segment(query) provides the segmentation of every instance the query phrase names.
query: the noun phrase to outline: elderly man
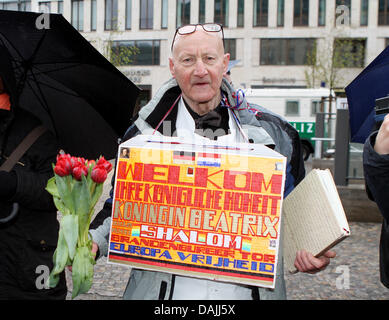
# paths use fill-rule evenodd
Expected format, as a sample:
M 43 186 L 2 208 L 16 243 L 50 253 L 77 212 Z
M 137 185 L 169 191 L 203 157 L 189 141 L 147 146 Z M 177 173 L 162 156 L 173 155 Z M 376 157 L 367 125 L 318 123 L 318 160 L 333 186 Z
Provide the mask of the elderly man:
M 304 165 L 301 155 L 300 144 L 297 132 L 285 121 L 273 114 L 249 110 L 244 100 L 238 109 L 232 86 L 223 77 L 229 63 L 229 54 L 224 54 L 223 39 L 223 30 L 221 25 L 210 23 L 208 24 L 187 25 L 177 29 L 172 45 L 172 56 L 169 61 L 170 70 L 173 78 L 163 85 L 152 100 L 140 111 L 125 135 L 125 140 L 142 133 L 155 131 L 159 134 L 182 136 L 189 133 L 197 139 L 209 139 L 222 140 L 228 138 L 238 142 L 247 142 L 265 144 L 288 157 L 287 179 L 285 193 L 289 193 L 304 176 Z M 124 299 L 225 299 L 229 300 L 250 299 L 285 299 L 286 297 L 282 263 L 278 263 L 276 286 L 274 290 L 214 281 L 198 279 L 164 273 L 133 269 L 124 295 Z M 100 213 L 92 224 L 91 231 L 94 240 L 99 247 L 100 254 L 107 254 L 107 238 L 111 218 L 104 219 L 110 207 L 108 201 L 104 210 Z M 328 265 L 330 257 L 335 256 L 332 251 L 319 259 L 304 251 L 297 254 L 296 263 L 298 270 L 306 272 L 317 272 Z

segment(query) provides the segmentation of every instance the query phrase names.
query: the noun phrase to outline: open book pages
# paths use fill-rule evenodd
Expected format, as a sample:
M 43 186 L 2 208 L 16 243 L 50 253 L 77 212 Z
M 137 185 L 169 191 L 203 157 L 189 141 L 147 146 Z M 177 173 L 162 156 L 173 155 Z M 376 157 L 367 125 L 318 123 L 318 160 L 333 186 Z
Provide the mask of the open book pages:
M 303 249 L 311 253 L 317 257 L 334 246 L 345 238 L 350 235 L 350 231 L 346 216 L 335 184 L 331 172 L 327 169 L 325 170 L 313 169 L 297 187 L 284 199 L 282 211 L 282 218 L 284 221 L 284 256 L 286 269 L 290 272 L 297 272 L 294 263 L 297 251 Z

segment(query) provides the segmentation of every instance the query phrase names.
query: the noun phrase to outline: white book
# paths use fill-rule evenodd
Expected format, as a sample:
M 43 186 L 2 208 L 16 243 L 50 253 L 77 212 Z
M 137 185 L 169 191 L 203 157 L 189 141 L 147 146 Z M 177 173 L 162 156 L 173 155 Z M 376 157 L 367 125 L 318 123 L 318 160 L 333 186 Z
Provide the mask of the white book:
M 297 251 L 303 249 L 318 257 L 344 239 L 350 235 L 350 230 L 344 210 L 335 184 L 330 170 L 313 169 L 283 201 L 282 218 L 284 221 L 284 256 L 286 269 L 292 273 L 297 272 L 294 263 Z

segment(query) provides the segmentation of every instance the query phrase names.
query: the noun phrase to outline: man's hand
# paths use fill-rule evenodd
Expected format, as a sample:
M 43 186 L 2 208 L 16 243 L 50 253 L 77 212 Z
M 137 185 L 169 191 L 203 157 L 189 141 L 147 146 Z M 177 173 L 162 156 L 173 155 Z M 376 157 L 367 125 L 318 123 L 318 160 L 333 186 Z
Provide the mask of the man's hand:
M 294 264 L 298 271 L 307 273 L 314 274 L 325 269 L 328 265 L 330 263 L 330 259 L 335 257 L 336 253 L 330 250 L 326 252 L 320 257 L 316 258 L 310 253 L 304 250 L 301 250 L 296 253 L 296 258 Z
M 382 155 L 387 154 L 389 154 L 389 115 L 388 113 L 385 117 L 383 122 L 379 130 L 377 135 L 375 144 L 374 149 L 377 153 Z
M 97 243 L 93 242 L 92 243 L 92 247 L 91 251 L 96 260 L 96 257 L 95 257 L 98 250 L 98 246 Z M 72 266 L 67 266 L 67 268 L 71 273 L 72 271 Z
M 92 243 L 92 247 L 91 251 L 94 255 L 95 257 L 98 250 L 98 246 L 97 243 L 93 242 Z

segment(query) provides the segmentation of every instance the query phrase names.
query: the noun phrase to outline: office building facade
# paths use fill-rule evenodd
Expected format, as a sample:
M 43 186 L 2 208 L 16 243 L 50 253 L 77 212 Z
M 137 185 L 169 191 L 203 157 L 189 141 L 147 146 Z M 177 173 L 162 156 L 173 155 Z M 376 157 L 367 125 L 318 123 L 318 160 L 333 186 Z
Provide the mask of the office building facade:
M 235 86 L 247 88 L 301 88 L 315 86 L 331 86 L 341 88 L 347 84 L 389 44 L 389 0 L 66 0 L 58 1 L 18 0 L 0 1 L 0 8 L 5 9 L 61 13 L 87 39 L 104 55 L 120 55 L 115 61 L 121 71 L 144 90 L 142 105 L 156 92 L 162 83 L 170 78 L 169 66 L 170 48 L 175 29 L 180 25 L 191 23 L 218 22 L 224 25 L 225 48 L 231 55 L 231 59 L 240 61 L 231 72 Z M 307 79 L 312 63 L 312 52 L 321 59 L 330 61 L 335 51 L 346 58 L 346 64 L 337 65 L 342 69 L 335 83 L 330 84 L 323 78 L 314 79 L 313 83 Z M 358 51 L 358 56 L 355 60 L 347 58 Z

